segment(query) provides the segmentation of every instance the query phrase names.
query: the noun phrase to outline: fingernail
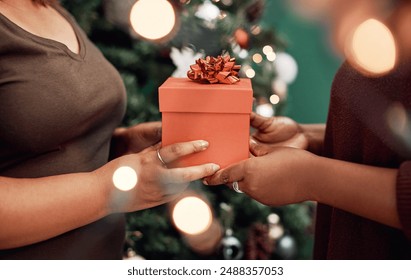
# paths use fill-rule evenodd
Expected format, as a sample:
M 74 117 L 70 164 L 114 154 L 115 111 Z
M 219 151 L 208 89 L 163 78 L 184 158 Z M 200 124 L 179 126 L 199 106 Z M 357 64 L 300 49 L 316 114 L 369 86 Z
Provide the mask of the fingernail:
M 203 184 L 208 186 L 208 182 L 205 180 L 201 181 L 203 182 Z
M 251 137 L 250 142 L 251 145 L 255 145 L 258 143 L 253 139 Z
M 215 172 L 219 170 L 220 168 L 220 166 L 216 164 L 212 164 L 212 170 Z
M 201 150 L 205 150 L 209 145 L 209 143 L 207 141 L 201 140 L 199 142 L 201 149 Z

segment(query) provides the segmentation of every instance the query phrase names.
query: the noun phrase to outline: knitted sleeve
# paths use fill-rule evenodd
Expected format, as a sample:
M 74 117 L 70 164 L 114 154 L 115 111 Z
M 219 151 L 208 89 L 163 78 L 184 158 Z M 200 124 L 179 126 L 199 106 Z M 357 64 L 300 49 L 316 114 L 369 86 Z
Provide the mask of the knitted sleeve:
M 397 177 L 396 195 L 397 199 L 397 208 L 399 216 L 403 229 L 403 231 L 409 240 L 411 240 L 411 161 L 406 161 L 401 164 Z

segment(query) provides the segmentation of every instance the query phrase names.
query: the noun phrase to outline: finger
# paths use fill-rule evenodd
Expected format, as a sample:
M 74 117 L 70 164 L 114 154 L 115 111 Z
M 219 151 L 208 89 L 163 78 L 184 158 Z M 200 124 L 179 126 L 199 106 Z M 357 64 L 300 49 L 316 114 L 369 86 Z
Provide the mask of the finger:
M 217 172 L 212 176 L 202 181 L 206 185 L 214 185 L 227 184 L 231 186 L 231 182 L 232 183 L 236 181 L 238 182 L 243 180 L 244 178 L 245 170 L 245 166 L 247 159 L 236 164 L 230 166 Z
M 253 139 L 251 137 L 250 142 L 250 150 L 253 155 L 259 157 L 259 156 L 263 156 L 267 154 L 268 152 L 268 150 L 262 145 Z
M 264 117 L 253 112 L 252 111 L 250 118 L 250 125 L 255 128 L 261 131 L 262 131 L 268 128 L 272 123 L 274 119 L 275 118 L 272 118 Z
M 220 169 L 219 165 L 212 163 L 207 164 L 181 168 L 176 168 L 168 169 L 164 172 L 162 172 L 162 178 L 163 182 L 170 184 L 178 184 L 191 182 L 205 177 L 210 176 Z
M 149 122 L 141 124 L 140 123 L 141 129 L 141 137 L 149 142 L 154 143 L 160 141 L 162 134 L 162 126 L 161 122 Z
M 166 146 L 162 147 L 160 152 L 161 156 L 165 163 L 168 163 L 173 161 L 183 156 L 198 152 L 203 151 L 208 148 L 209 144 L 207 141 L 202 140 L 198 140 L 196 141 L 186 142 L 173 144 Z
M 145 153 L 153 151 L 155 151 L 161 148 L 162 143 L 160 142 L 156 144 L 146 148 L 142 151 L 139 153 Z

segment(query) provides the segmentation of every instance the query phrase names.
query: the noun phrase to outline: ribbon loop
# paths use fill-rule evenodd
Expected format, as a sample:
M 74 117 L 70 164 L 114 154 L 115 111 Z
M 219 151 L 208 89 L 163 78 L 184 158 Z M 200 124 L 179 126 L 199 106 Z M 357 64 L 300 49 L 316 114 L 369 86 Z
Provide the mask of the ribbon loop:
M 235 65 L 235 58 L 231 58 L 229 55 L 221 56 L 221 55 L 217 57 L 208 56 L 204 59 L 201 58 L 196 60 L 196 64 L 191 65 L 190 70 L 186 73 L 189 79 L 203 83 L 212 83 L 234 84 L 240 80 L 238 75 L 241 65 Z

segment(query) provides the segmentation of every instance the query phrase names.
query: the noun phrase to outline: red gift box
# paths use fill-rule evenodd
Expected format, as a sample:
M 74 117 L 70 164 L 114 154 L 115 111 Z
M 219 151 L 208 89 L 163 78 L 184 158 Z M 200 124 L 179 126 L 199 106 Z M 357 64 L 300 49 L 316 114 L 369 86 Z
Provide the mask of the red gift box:
M 209 163 L 216 163 L 222 168 L 242 160 L 249 158 L 249 148 L 250 114 L 252 110 L 253 94 L 251 80 L 244 78 L 234 84 L 201 84 L 185 78 L 168 78 L 159 88 L 159 107 L 162 114 L 162 145 L 166 146 L 175 143 L 196 140 L 205 140 L 209 142 L 209 148 L 202 152 L 186 156 L 170 164 L 169 167 L 183 167 Z

